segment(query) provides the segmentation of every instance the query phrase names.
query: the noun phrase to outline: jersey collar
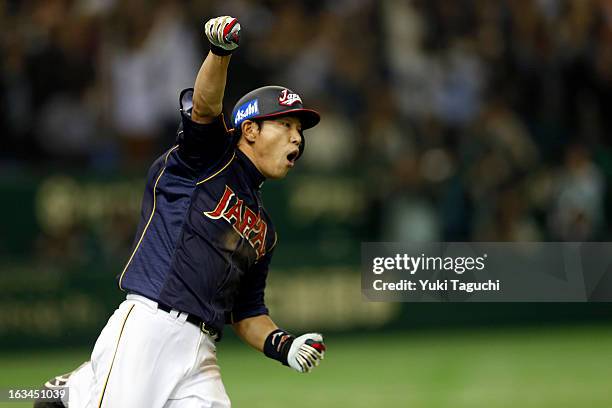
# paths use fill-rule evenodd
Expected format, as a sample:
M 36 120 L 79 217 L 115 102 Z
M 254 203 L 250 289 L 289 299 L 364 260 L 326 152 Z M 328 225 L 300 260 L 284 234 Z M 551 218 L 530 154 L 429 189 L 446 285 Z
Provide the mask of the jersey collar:
M 250 186 L 259 189 L 263 184 L 265 178 L 256 167 L 248 157 L 241 150 L 237 148 L 236 151 L 236 155 L 243 169 Z

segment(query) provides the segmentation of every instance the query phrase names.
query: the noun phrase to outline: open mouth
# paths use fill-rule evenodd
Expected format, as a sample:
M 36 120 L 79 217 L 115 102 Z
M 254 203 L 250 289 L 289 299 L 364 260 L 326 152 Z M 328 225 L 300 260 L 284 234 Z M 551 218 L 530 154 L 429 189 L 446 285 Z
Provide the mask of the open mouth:
M 299 153 L 299 151 L 294 151 L 287 155 L 287 160 L 291 163 L 293 164 L 297 158 Z

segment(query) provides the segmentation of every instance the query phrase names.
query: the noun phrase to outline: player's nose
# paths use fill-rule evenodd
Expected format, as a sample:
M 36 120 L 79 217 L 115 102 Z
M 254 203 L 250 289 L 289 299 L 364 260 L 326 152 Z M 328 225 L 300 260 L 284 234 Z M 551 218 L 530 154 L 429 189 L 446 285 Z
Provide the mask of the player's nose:
M 290 135 L 290 143 L 295 144 L 299 146 L 301 144 L 302 138 L 301 132 L 296 129 L 292 129 Z

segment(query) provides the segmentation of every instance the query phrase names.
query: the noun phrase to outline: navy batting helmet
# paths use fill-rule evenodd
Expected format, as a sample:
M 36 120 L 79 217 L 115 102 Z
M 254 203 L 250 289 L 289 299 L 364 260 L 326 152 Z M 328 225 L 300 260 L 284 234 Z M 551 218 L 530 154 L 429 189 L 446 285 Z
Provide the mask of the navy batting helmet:
M 299 119 L 304 130 L 314 127 L 320 120 L 320 114 L 314 110 L 304 108 L 301 97 L 296 93 L 287 88 L 279 86 L 265 86 L 254 90 L 242 97 L 236 104 L 233 109 L 231 119 L 233 127 L 240 133 L 240 127 L 243 121 L 248 120 L 268 119 L 283 116 L 293 116 Z M 302 134 L 302 141 L 298 158 L 303 153 L 305 141 Z

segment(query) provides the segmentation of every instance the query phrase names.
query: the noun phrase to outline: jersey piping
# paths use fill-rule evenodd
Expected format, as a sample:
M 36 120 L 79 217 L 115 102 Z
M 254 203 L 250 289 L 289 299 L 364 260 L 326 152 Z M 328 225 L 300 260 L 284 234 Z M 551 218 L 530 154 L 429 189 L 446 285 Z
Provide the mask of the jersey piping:
M 123 291 L 122 285 L 122 281 L 125 274 L 130 264 L 141 244 L 155 213 L 156 207 L 156 191 L 158 183 L 164 173 L 166 168 L 169 155 L 176 149 L 180 146 L 176 145 L 166 154 L 164 162 L 164 166 L 160 172 L 155 182 L 153 189 L 153 204 L 151 213 L 147 223 L 144 228 L 140 238 L 131 255 L 123 270 L 119 279 L 119 288 Z
M 231 163 L 234 160 L 235 156 L 235 151 L 232 156 L 228 162 L 219 170 L 215 173 L 208 177 L 196 183 L 196 185 L 199 185 L 204 183 L 208 181 L 216 176 L 226 169 Z

